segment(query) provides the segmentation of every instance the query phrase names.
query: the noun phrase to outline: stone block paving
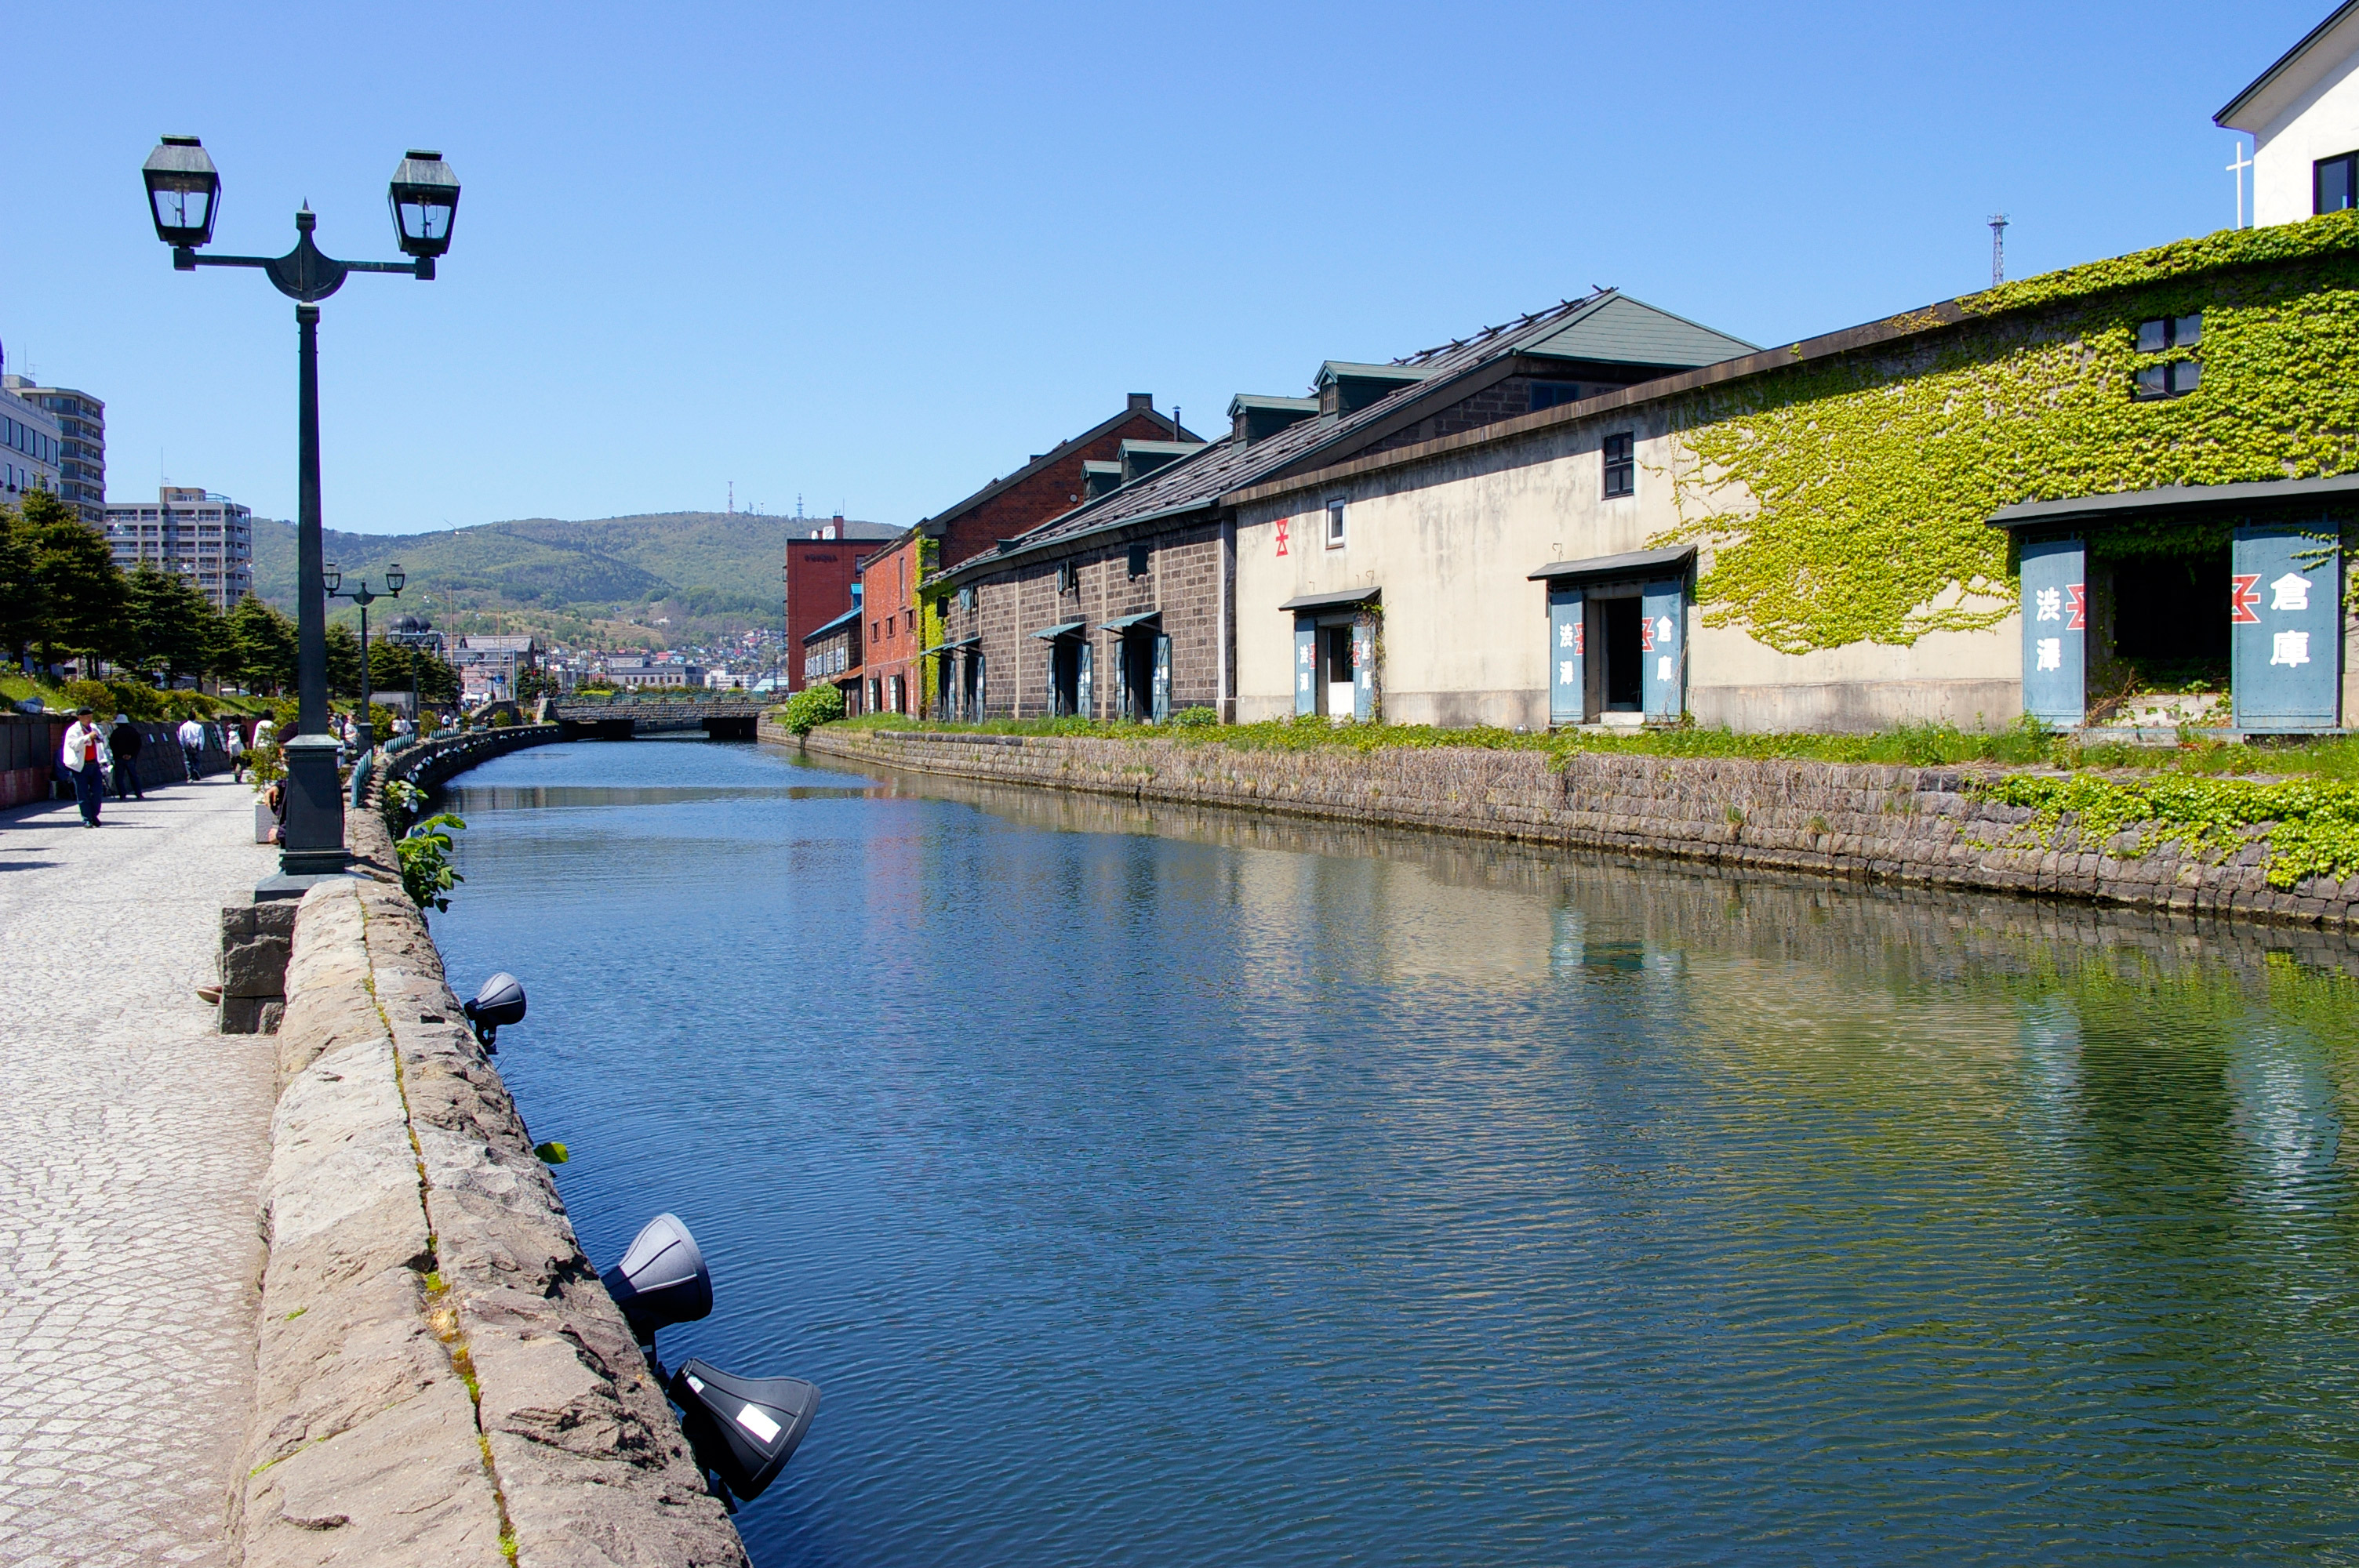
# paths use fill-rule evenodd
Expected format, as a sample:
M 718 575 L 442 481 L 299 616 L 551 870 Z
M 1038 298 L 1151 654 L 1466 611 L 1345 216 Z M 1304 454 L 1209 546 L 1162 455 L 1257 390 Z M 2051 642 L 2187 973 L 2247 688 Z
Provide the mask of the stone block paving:
M 269 1037 L 223 1035 L 194 989 L 214 982 L 221 907 L 275 870 L 275 850 L 252 843 L 252 791 L 223 777 L 151 790 L 146 802 L 106 802 L 101 829 L 83 829 L 71 802 L 0 812 L 0 1565 L 218 1564 L 225 1561 L 225 1502 L 253 1398 L 258 1192 L 267 1161 L 276 1066 Z

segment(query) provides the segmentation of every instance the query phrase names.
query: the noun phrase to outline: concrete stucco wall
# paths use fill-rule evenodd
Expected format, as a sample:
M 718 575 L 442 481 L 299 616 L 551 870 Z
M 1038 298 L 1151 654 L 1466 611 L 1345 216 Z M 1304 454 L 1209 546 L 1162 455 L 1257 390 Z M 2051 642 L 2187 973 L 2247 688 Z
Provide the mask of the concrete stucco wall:
M 1627 409 L 1399 470 L 1352 476 L 1333 485 L 1240 508 L 1237 540 L 1238 719 L 1248 722 L 1293 713 L 1293 615 L 1276 607 L 1299 595 L 1374 587 L 1383 590 L 1382 716 L 1396 722 L 1541 728 L 1548 724 L 1547 586 L 1527 578 L 1542 565 L 1637 551 L 1679 524 L 1672 461 L 1693 469 L 1665 405 Z M 1687 613 L 1688 707 L 1700 722 L 1742 730 L 1874 730 L 1901 722 L 2009 725 L 2020 712 L 2020 628 L 2014 615 L 1988 632 L 1932 633 L 1904 648 L 1864 643 L 1795 655 L 1767 647 L 1740 628 L 1707 628 L 1692 603 Z M 1634 496 L 1605 498 L 1603 492 L 1603 438 L 1633 432 L 1638 467 Z M 1346 544 L 1324 546 L 1325 506 L 1332 498 L 1346 501 Z M 1287 520 L 1286 554 L 1278 555 L 1277 522 Z M 1742 499 L 1724 491 L 1715 499 L 1724 506 Z
M 2359 50 L 2354 50 L 2256 136 L 2252 174 L 2254 222 L 2261 226 L 2302 221 L 2313 215 L 2312 165 L 2320 158 L 2359 151 Z

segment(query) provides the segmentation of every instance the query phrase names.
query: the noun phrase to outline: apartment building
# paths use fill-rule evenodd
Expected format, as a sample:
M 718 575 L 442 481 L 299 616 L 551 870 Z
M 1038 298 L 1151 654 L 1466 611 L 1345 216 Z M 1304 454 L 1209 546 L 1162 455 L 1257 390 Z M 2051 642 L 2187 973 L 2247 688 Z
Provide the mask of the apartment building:
M 57 420 L 59 442 L 57 494 L 75 509 L 85 523 L 103 529 L 105 520 L 105 406 L 103 401 L 78 389 L 38 385 L 22 377 L 11 374 L 0 379 L 6 391 Z
M 227 610 L 253 589 L 253 544 L 251 510 L 228 497 L 194 487 L 162 486 L 155 503 L 108 504 L 104 509 L 104 528 L 116 565 L 128 572 L 145 561 L 190 579 L 220 610 Z

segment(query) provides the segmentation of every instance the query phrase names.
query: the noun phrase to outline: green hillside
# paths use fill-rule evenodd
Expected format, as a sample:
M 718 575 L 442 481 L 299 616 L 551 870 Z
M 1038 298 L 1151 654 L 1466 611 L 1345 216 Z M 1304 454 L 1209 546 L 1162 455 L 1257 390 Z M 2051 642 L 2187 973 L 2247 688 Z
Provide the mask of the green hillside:
M 326 557 L 377 587 L 387 564 L 398 561 L 408 578 L 399 610 L 423 611 L 447 631 L 534 631 L 569 645 L 690 643 L 778 623 L 783 544 L 813 522 L 740 514 L 679 513 L 582 521 L 534 518 L 397 536 L 325 531 Z M 296 529 L 289 522 L 255 520 L 255 581 L 261 596 L 292 611 L 296 572 Z M 886 534 L 877 524 L 853 524 L 847 528 Z

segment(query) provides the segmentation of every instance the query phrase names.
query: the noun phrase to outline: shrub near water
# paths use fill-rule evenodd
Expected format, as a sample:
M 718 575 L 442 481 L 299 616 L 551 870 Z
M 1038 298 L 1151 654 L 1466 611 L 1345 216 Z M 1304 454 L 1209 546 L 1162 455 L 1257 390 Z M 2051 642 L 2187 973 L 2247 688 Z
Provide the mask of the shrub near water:
M 807 736 L 820 725 L 843 719 L 844 701 L 842 691 L 832 684 L 820 684 L 793 695 L 777 713 L 777 721 L 797 737 Z

